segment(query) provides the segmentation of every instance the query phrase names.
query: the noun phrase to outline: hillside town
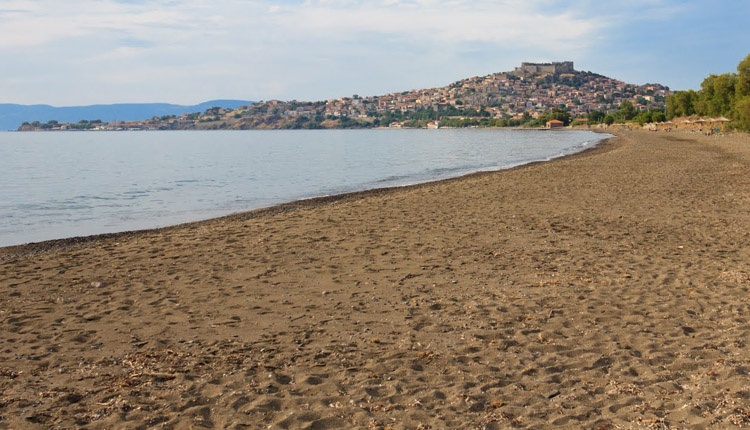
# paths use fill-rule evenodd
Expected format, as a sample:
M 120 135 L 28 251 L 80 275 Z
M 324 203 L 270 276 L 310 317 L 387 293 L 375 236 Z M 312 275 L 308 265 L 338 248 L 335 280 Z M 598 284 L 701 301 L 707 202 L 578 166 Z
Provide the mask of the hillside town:
M 422 110 L 445 111 L 450 107 L 487 113 L 494 118 L 519 119 L 527 112 L 533 118 L 555 108 L 566 109 L 574 116 L 582 116 L 596 110 L 608 113 L 617 109 L 623 100 L 629 101 L 640 110 L 663 109 L 666 96 L 670 93 L 669 88 L 658 84 L 633 85 L 588 72 L 578 72 L 572 69 L 572 62 L 562 63 L 552 63 L 548 69 L 539 64 L 525 63 L 515 71 L 465 79 L 445 87 L 394 93 L 378 97 L 360 98 L 356 96 L 331 100 L 325 104 L 325 115 L 344 116 L 364 119 L 372 117 L 377 113 L 398 112 L 402 113 L 417 112 Z M 314 108 L 299 107 L 292 111 L 285 111 L 285 115 L 310 115 L 314 113 Z M 571 69 L 556 70 L 556 64 L 569 64 Z
M 666 98 L 671 92 L 668 87 L 658 84 L 633 85 L 590 72 L 575 71 L 573 61 L 555 63 L 524 63 L 512 71 L 465 79 L 444 87 L 406 91 L 377 96 L 361 97 L 357 95 L 313 102 L 269 100 L 236 109 L 212 108 L 202 113 L 192 113 L 175 116 L 156 117 L 141 121 L 107 123 L 85 120 L 75 124 L 49 123 L 24 123 L 18 130 L 129 130 L 329 128 L 406 127 L 439 128 L 442 124 L 455 124 L 455 119 L 475 118 L 484 120 L 481 124 L 492 126 L 511 126 L 534 125 L 534 121 L 551 111 L 563 111 L 571 119 L 578 118 L 582 121 L 594 111 L 603 115 L 616 111 L 626 101 L 638 111 L 664 111 Z

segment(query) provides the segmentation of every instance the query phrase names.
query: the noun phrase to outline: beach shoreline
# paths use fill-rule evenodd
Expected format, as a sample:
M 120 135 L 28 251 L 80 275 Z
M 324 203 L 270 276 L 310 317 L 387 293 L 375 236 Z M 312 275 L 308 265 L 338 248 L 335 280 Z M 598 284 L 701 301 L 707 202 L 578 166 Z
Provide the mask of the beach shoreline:
M 616 136 L 581 152 L 552 160 L 428 183 L 305 200 L 210 220 L 157 229 L 0 248 L 0 428 L 214 428 L 289 429 L 564 428 L 577 429 L 738 428 L 750 426 L 750 361 L 746 353 L 750 324 L 750 211 L 750 135 L 713 137 L 615 130 Z
M 477 175 L 489 174 L 516 169 L 540 163 L 545 163 L 584 154 L 595 149 L 599 146 L 606 144 L 615 137 L 601 139 L 593 145 L 575 153 L 558 156 L 545 160 L 534 161 L 510 167 L 493 170 L 483 170 L 453 177 L 405 185 L 392 186 L 300 199 L 261 208 L 238 212 L 211 218 L 174 224 L 161 227 L 68 237 L 14 245 L 0 246 L 0 260 L 26 255 L 54 250 L 84 246 L 93 242 L 104 240 L 115 240 L 149 232 L 165 231 L 177 228 L 189 228 L 208 223 L 219 222 L 258 217 L 271 214 L 327 204 L 355 198 L 364 198 L 374 195 L 449 181 L 459 180 Z M 518 128 L 517 130 L 542 131 L 560 132 L 565 130 L 532 129 Z M 606 131 L 598 130 L 586 130 L 599 134 L 612 135 Z M 515 130 L 517 128 L 505 128 Z

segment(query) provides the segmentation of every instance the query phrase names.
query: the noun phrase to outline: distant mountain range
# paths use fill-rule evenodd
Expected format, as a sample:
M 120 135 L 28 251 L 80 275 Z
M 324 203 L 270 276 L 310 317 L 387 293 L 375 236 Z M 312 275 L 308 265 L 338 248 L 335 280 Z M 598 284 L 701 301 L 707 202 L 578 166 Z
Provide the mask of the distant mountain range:
M 51 120 L 74 123 L 83 119 L 90 120 L 99 119 L 105 122 L 142 120 L 156 116 L 173 115 L 180 115 L 184 113 L 202 112 L 213 107 L 219 107 L 233 109 L 256 103 L 252 101 L 240 100 L 213 100 L 191 106 L 187 106 L 163 103 L 136 103 L 80 106 L 58 107 L 43 105 L 0 104 L 0 130 L 15 130 L 24 122 L 47 122 Z

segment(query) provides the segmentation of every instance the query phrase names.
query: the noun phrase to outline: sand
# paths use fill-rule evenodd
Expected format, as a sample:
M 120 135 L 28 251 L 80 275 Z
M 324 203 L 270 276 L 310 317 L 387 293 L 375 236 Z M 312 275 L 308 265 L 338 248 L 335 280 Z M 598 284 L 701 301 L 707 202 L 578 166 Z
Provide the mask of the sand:
M 469 429 L 541 428 L 598 429 L 689 429 L 750 427 L 750 135 L 723 137 L 625 131 L 593 150 L 560 160 L 418 186 L 311 201 L 176 228 L 0 249 L 0 428 Z

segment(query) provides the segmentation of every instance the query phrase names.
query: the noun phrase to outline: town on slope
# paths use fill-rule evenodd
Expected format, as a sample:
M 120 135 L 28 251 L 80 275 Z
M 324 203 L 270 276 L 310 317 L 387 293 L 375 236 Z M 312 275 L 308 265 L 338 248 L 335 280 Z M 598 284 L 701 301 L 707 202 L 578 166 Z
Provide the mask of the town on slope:
M 572 61 L 549 63 L 524 63 L 512 71 L 461 80 L 444 87 L 406 91 L 377 96 L 361 97 L 357 95 L 315 102 L 270 100 L 241 107 L 237 109 L 211 108 L 202 113 L 190 113 L 157 117 L 141 121 L 104 123 L 96 120 L 83 120 L 78 123 L 38 122 L 23 124 L 18 130 L 116 130 L 149 129 L 156 130 L 179 129 L 293 129 L 399 127 L 429 128 L 479 126 L 499 127 L 508 126 L 544 126 L 548 120 L 560 120 L 567 125 L 574 119 L 601 121 L 608 114 L 616 111 L 626 105 L 638 112 L 664 112 L 666 98 L 671 92 L 668 87 L 658 84 L 633 85 L 594 73 L 575 70 Z

